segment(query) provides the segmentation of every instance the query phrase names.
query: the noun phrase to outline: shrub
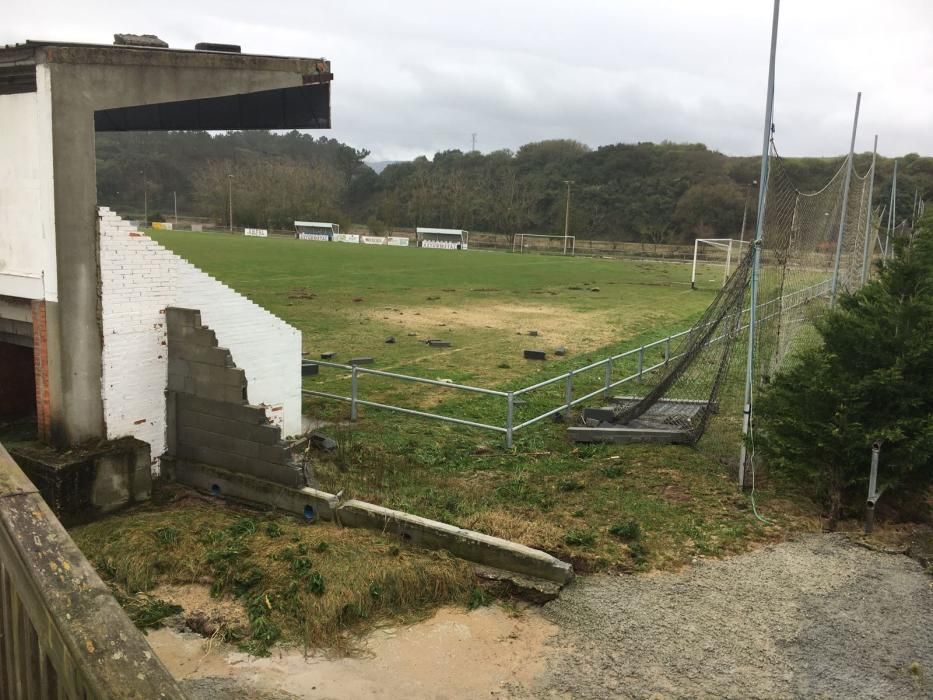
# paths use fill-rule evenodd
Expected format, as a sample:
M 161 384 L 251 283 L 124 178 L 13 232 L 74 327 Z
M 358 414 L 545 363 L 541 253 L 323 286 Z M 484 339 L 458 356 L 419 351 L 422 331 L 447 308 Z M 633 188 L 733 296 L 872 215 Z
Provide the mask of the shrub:
M 756 409 L 757 443 L 774 469 L 798 480 L 826 503 L 831 528 L 841 516 L 860 507 L 866 497 L 872 442 L 883 441 L 878 484 L 888 486 L 884 502 L 907 515 L 916 515 L 933 474 L 933 228 L 928 221 L 909 242 L 900 242 L 895 258 L 888 261 L 878 278 L 853 295 L 840 295 L 835 309 L 816 324 L 822 346 L 802 352 L 792 366 L 777 375 L 762 393 Z

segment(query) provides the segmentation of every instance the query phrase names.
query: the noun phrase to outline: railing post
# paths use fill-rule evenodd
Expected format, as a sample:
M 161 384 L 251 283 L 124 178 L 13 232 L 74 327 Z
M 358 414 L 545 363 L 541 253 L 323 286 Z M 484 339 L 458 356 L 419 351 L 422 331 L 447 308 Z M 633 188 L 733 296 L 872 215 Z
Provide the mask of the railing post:
M 670 358 L 671 340 L 671 336 L 668 336 L 665 341 L 664 362 L 665 366 L 669 365 Z
M 604 370 L 604 376 L 605 396 L 608 396 L 611 390 L 612 376 L 612 370 L 613 358 L 609 357 L 606 362 Z
M 572 370 L 568 372 L 565 390 L 565 403 L 566 401 L 565 417 L 569 418 L 572 409 L 573 393 L 573 380 L 574 372 Z
M 638 381 L 642 382 L 643 378 L 644 354 L 645 348 L 643 344 L 639 349 L 638 358 Z
M 357 402 L 358 392 L 358 378 L 357 367 L 353 366 L 351 370 L 351 411 L 350 420 L 354 422 L 357 420 L 358 410 Z
M 506 447 L 511 450 L 513 443 L 514 404 L 514 396 L 513 392 L 509 391 L 507 397 L 507 411 L 506 434 Z

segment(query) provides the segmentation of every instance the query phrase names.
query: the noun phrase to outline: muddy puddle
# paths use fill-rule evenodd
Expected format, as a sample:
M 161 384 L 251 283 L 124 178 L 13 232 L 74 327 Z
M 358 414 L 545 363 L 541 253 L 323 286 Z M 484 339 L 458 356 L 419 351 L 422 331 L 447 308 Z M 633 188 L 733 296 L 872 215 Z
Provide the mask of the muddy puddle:
M 256 659 L 223 644 L 210 643 L 201 636 L 164 629 L 149 632 L 147 639 L 170 671 L 195 698 L 244 697 L 269 700 L 283 698 L 346 699 L 440 699 L 507 698 L 522 697 L 546 669 L 548 658 L 557 650 L 554 640 L 558 628 L 532 609 L 515 612 L 495 605 L 473 611 L 449 608 L 438 611 L 432 618 L 408 627 L 378 629 L 364 640 L 362 653 L 354 657 L 330 658 L 321 654 L 305 658 L 301 650 L 276 649 L 270 658 Z

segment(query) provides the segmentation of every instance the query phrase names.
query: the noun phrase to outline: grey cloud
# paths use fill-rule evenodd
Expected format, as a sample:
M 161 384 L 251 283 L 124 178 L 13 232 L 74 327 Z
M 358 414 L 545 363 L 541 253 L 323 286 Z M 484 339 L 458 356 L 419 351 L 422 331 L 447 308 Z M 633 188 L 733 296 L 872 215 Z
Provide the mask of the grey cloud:
M 405 159 L 449 148 L 469 148 L 470 134 L 478 131 L 481 150 L 516 148 L 525 142 L 547 138 L 573 138 L 594 146 L 620 141 L 699 141 L 730 154 L 754 154 L 760 147 L 771 10 L 771 0 L 653 0 L 579 0 L 575 3 L 508 0 L 456 3 L 403 0 L 391 3 L 376 0 L 256 3 L 240 0 L 191 3 L 165 0 L 154 13 L 151 5 L 112 4 L 99 0 L 77 3 L 54 0 L 41 6 L 19 3 L 5 10 L 0 42 L 14 42 L 29 37 L 109 42 L 114 31 L 155 32 L 178 47 L 204 40 L 240 42 L 246 51 L 328 57 L 337 76 L 333 88 L 334 137 L 373 151 L 373 159 Z M 855 92 L 864 91 L 859 149 L 870 149 L 871 135 L 879 132 L 882 153 L 933 152 L 933 132 L 928 125 L 933 106 L 933 84 L 927 74 L 933 62 L 933 4 L 923 0 L 880 4 L 873 0 L 784 1 L 782 9 L 775 118 L 781 151 L 788 154 L 836 155 L 846 150 Z

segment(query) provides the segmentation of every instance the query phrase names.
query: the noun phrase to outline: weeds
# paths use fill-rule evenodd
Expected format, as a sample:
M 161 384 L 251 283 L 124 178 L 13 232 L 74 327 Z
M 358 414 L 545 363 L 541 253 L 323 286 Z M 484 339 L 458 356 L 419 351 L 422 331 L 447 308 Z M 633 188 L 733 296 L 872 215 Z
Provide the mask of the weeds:
M 237 600 L 243 607 L 250 625 L 241 632 L 232 629 L 224 636 L 252 655 L 265 655 L 273 644 L 284 642 L 310 647 L 344 650 L 353 647 L 355 636 L 384 619 L 412 619 L 442 604 L 467 604 L 473 595 L 474 576 L 468 564 L 445 555 L 401 548 L 392 538 L 360 530 L 346 530 L 324 523 L 311 525 L 285 516 L 269 516 L 231 507 L 189 500 L 179 503 L 143 506 L 73 530 L 72 536 L 100 573 L 123 594 L 118 598 L 138 624 L 152 625 L 180 610 L 169 602 L 156 600 L 147 592 L 162 584 L 207 583 L 215 597 Z M 174 538 L 156 531 L 175 531 Z
M 576 529 L 571 529 L 565 534 L 564 541 L 568 546 L 577 547 L 589 547 L 595 544 L 596 540 L 596 534 L 590 530 Z

